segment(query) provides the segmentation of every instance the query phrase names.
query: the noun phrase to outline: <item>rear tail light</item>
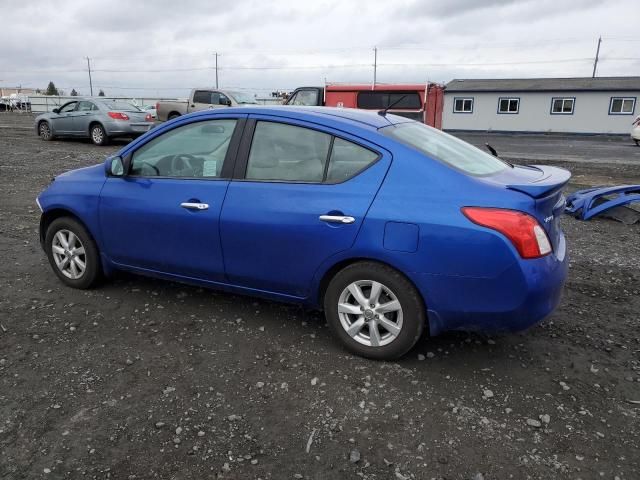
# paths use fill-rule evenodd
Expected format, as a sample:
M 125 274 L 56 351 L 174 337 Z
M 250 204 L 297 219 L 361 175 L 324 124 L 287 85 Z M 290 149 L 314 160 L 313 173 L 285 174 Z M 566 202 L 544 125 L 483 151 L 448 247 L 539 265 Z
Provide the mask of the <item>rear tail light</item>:
M 114 119 L 119 120 L 129 120 L 129 118 L 125 113 L 119 112 L 108 112 L 108 116 Z
M 145 117 L 145 122 L 152 122 L 153 120 L 153 118 L 151 114 L 147 114 Z
M 477 224 L 500 232 L 510 240 L 522 258 L 529 259 L 542 257 L 550 253 L 552 249 L 548 236 L 537 220 L 532 216 L 523 212 L 505 209 L 473 207 L 463 207 L 462 212 L 468 219 Z

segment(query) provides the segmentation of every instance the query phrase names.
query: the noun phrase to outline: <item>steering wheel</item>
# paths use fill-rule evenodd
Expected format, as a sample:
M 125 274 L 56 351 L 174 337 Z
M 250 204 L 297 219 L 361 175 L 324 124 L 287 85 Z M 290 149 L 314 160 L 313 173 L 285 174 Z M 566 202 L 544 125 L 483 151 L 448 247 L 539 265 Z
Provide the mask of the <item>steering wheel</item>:
M 159 176 L 160 176 L 160 172 L 158 168 L 154 165 L 146 161 L 142 161 L 141 163 L 145 166 L 150 168 L 154 170 L 156 175 Z
M 195 166 L 197 162 L 197 158 L 193 155 L 189 154 L 179 154 L 174 156 L 171 160 L 171 171 L 173 174 L 180 173 L 185 176 L 183 172 L 190 172 L 193 176 L 195 173 Z

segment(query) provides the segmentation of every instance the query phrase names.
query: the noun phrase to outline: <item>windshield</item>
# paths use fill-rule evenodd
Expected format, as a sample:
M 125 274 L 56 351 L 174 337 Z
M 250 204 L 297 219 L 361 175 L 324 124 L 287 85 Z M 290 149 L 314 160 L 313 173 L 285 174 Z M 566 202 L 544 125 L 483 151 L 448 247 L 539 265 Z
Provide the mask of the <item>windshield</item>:
M 137 106 L 133 104 L 123 100 L 106 100 L 101 102 L 110 110 L 129 111 L 141 111 Z
M 470 175 L 481 176 L 495 174 L 507 168 L 507 163 L 479 149 L 472 145 L 453 136 L 418 122 L 409 122 L 382 128 L 380 131 L 386 135 L 414 148 L 428 156 L 443 162 Z
M 254 99 L 256 98 L 251 95 L 246 93 L 234 91 L 230 92 L 227 92 L 235 99 L 238 104 L 257 104 L 256 100 Z

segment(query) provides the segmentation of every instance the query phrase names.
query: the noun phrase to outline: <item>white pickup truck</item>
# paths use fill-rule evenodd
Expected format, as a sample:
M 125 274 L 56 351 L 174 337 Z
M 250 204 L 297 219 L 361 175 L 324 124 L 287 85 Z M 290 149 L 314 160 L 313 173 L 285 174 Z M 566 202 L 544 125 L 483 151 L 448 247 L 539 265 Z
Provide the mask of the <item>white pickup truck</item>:
M 157 120 L 162 121 L 166 121 L 191 112 L 209 109 L 222 108 L 247 104 L 255 104 L 257 103 L 253 97 L 247 94 L 241 92 L 207 88 L 195 88 L 191 92 L 187 101 L 160 101 L 156 103 L 156 110 Z

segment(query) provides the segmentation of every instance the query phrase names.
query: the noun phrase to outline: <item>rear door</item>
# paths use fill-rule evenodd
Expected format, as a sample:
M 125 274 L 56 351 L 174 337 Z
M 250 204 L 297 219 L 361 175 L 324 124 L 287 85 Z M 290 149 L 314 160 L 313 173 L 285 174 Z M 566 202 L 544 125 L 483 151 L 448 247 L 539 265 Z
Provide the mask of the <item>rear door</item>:
M 362 222 L 391 162 L 389 153 L 358 138 L 305 122 L 261 115 L 251 115 L 245 131 L 233 179 L 229 187 L 221 216 L 221 236 L 227 276 L 230 282 L 246 287 L 299 297 L 306 297 L 314 274 L 323 261 L 353 245 Z
M 135 150 L 131 155 L 131 169 L 125 177 L 109 177 L 101 191 L 100 208 L 100 223 L 107 256 L 120 267 L 215 282 L 224 280 L 224 270 L 219 231 L 219 219 L 245 118 L 242 114 L 225 117 L 198 121 L 176 127 L 152 139 Z

